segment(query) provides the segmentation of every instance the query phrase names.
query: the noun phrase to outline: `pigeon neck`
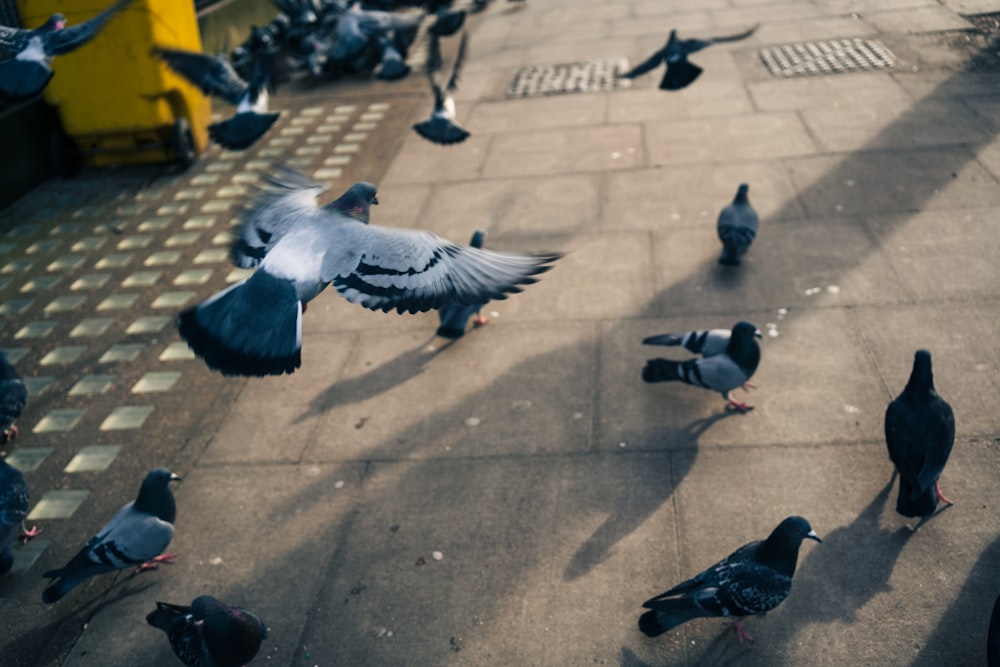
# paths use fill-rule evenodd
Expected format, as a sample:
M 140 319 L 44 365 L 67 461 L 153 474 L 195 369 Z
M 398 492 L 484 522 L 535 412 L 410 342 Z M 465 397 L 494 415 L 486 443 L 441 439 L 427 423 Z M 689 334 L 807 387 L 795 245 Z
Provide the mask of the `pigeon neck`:
M 176 517 L 176 507 L 174 498 L 166 482 L 162 479 L 149 482 L 144 482 L 134 503 L 133 508 L 137 511 L 153 515 L 162 520 L 173 524 Z
M 753 337 L 741 336 L 732 336 L 726 348 L 726 354 L 742 368 L 747 372 L 751 374 L 754 372 L 759 362 L 760 355 L 760 351 Z
M 790 578 L 794 575 L 797 564 L 798 551 L 801 541 L 797 544 L 789 540 L 787 536 L 776 533 L 772 533 L 767 539 L 760 543 L 755 555 L 755 560 Z
M 918 355 L 915 360 L 911 375 L 903 392 L 903 396 L 912 397 L 923 396 L 936 394 L 933 382 L 933 376 L 931 364 L 929 356 Z
M 749 204 L 748 195 L 748 189 L 745 185 L 741 185 L 738 189 L 734 199 L 734 204 Z

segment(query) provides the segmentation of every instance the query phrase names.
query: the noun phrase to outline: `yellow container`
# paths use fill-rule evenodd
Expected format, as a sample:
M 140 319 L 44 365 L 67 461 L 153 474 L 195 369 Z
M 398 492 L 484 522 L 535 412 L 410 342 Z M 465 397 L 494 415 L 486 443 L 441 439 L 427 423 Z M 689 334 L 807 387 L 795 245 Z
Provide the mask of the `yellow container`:
M 44 93 L 45 100 L 57 108 L 65 132 L 90 164 L 95 166 L 177 161 L 187 167 L 208 144 L 207 127 L 211 119 L 210 102 L 198 89 L 171 71 L 149 51 L 153 45 L 197 51 L 202 47 L 193 0 L 135 0 L 110 19 L 94 39 L 69 54 L 55 57 L 52 64 L 54 75 Z M 18 0 L 18 9 L 25 27 L 38 27 L 53 13 L 62 13 L 71 27 L 97 15 L 116 0 Z

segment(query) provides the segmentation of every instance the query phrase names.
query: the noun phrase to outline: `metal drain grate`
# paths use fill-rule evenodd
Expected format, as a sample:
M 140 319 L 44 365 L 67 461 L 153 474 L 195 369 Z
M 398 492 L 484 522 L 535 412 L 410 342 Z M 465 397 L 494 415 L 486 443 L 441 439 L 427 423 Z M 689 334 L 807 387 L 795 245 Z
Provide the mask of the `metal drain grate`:
M 801 43 L 762 48 L 760 52 L 761 58 L 772 75 L 778 77 L 787 77 L 839 73 L 888 68 L 894 65 L 894 56 L 888 48 L 878 40 L 867 40 L 855 38 L 849 39 Z
M 630 79 L 618 79 L 618 75 L 628 71 L 628 60 L 623 57 L 614 57 L 573 63 L 525 66 L 516 71 L 506 91 L 506 97 L 511 98 L 589 92 L 597 92 L 629 87 L 631 83 Z

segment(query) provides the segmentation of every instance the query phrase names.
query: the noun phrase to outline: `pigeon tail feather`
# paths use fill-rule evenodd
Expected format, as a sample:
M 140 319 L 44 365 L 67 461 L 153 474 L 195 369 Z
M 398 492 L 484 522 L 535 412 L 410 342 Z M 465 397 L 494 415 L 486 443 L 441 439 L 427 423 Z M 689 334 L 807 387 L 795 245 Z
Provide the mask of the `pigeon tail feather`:
M 449 145 L 462 142 L 470 136 L 470 133 L 459 126 L 448 120 L 436 118 L 415 124 L 413 127 L 418 134 L 429 141 L 442 145 Z
M 938 501 L 933 484 L 922 493 L 917 488 L 910 485 L 900 476 L 899 493 L 897 498 L 896 511 L 904 517 L 928 517 L 936 511 Z M 914 497 L 915 493 L 920 495 Z
M 684 88 L 691 84 L 699 77 L 703 69 L 686 60 L 682 60 L 675 63 L 669 64 L 659 86 L 660 90 L 679 90 Z
M 648 360 L 642 371 L 642 379 L 646 382 L 652 383 L 654 382 L 677 381 L 683 380 L 680 371 L 680 366 L 681 362 L 660 358 L 655 358 Z
M 281 113 L 271 113 L 261 114 L 253 112 L 243 112 L 235 115 L 225 120 L 209 125 L 208 130 L 210 137 L 218 144 L 229 150 L 244 150 L 252 145 L 269 130 L 279 117 Z
M 679 599 L 657 600 L 656 608 L 643 614 L 639 620 L 639 629 L 646 635 L 650 637 L 656 637 L 684 623 L 694 619 L 711 615 L 696 607 L 690 599 L 678 598 Z
M 61 577 L 51 584 L 43 591 L 42 598 L 43 602 L 49 604 L 53 603 L 61 599 L 72 590 L 85 581 L 89 577 Z M 47 577 L 51 575 L 60 576 L 56 570 L 45 574 Z
M 384 59 L 378 72 L 375 76 L 380 79 L 391 81 L 402 79 L 410 73 L 411 69 L 409 65 L 404 61 L 400 59 Z

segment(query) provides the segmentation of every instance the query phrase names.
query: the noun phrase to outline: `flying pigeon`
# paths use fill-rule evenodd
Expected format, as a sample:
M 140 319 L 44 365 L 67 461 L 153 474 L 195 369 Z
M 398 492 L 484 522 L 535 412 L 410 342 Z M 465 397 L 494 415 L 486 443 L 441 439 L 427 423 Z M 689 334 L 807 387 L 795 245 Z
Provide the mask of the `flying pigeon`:
M 27 403 L 27 390 L 22 380 L 4 352 L 0 350 L 0 430 L 0 444 L 10 441 L 16 438 L 19 432 L 14 422 L 20 417 Z
M 931 355 L 927 350 L 917 350 L 908 383 L 902 393 L 889 404 L 885 416 L 885 432 L 889 455 L 899 474 L 900 483 L 896 509 L 901 515 L 909 517 L 928 517 L 935 512 L 939 500 L 949 505 L 954 503 L 940 491 L 939 480 L 954 443 L 955 429 L 954 415 L 951 406 L 936 393 L 933 383 Z
M 409 74 L 411 70 L 410 66 L 406 63 L 405 56 L 399 49 L 392 38 L 387 35 L 380 35 L 375 38 L 380 50 L 380 63 L 376 78 L 389 81 L 401 79 Z
M 489 301 L 465 306 L 457 305 L 445 306 L 439 310 L 440 325 L 436 332 L 437 336 L 453 339 L 459 338 L 463 336 L 470 317 L 474 317 L 473 323 L 476 327 L 486 325 L 489 321 L 480 314 L 480 308 Z M 485 237 L 485 230 L 475 230 L 470 241 L 470 246 L 476 248 L 482 248 Z
M 235 264 L 245 268 L 258 267 L 252 275 L 177 315 L 178 332 L 209 367 L 226 375 L 262 376 L 292 373 L 301 363 L 303 307 L 330 283 L 341 296 L 368 309 L 416 313 L 452 304 L 473 305 L 521 291 L 520 285 L 537 282 L 533 276 L 549 269 L 560 253 L 528 255 L 494 252 L 454 244 L 430 232 L 367 226 L 367 204 L 376 202 L 376 190 L 369 184 L 355 184 L 341 199 L 320 208 L 315 199 L 328 188 L 291 169 L 269 178 L 270 187 L 258 197 L 239 228 L 230 254 Z M 360 206 L 351 205 L 360 195 Z
M 741 262 L 741 257 L 746 253 L 755 237 L 759 222 L 758 216 L 748 199 L 748 184 L 740 184 L 733 202 L 722 209 L 718 217 L 717 226 L 718 235 L 723 245 L 723 250 L 718 263 L 729 266 L 738 266 Z
M 464 24 L 467 12 L 463 9 L 451 10 L 446 5 L 442 5 L 435 10 L 436 18 L 435 22 L 428 28 L 428 33 L 441 37 L 445 37 L 453 35 L 461 29 Z
M 987 644 L 987 667 L 1000 667 L 1000 596 L 998 596 L 993 608 L 989 624 Z
M 0 52 L 16 54 L 0 62 L 0 103 L 16 104 L 30 100 L 42 92 L 54 74 L 51 68 L 51 63 L 54 57 L 68 54 L 92 39 L 114 15 L 133 0 L 121 0 L 91 19 L 71 27 L 66 27 L 66 17 L 60 13 L 53 14 L 44 24 L 34 29 L 22 29 L 4 26 L 0 26 Z
M 740 621 L 742 617 L 764 613 L 778 606 L 790 592 L 800 546 L 805 538 L 821 541 L 805 518 L 793 516 L 785 519 L 777 526 L 766 540 L 758 540 L 745 545 L 698 575 L 643 603 L 643 607 L 650 610 L 639 617 L 639 628 L 646 636 L 655 637 L 692 619 L 703 617 L 728 617 L 741 643 L 745 640 L 753 641 Z
M 470 136 L 469 132 L 455 123 L 455 105 L 452 93 L 456 90 L 462 64 L 465 54 L 467 42 L 467 34 L 463 32 L 455 58 L 450 78 L 443 89 L 436 79 L 435 74 L 441 67 L 441 59 L 439 39 L 433 34 L 430 38 L 427 72 L 434 97 L 434 109 L 429 119 L 416 124 L 412 127 L 418 134 L 429 141 L 442 145 L 448 145 L 461 142 Z
M 208 132 L 215 142 L 230 150 L 244 150 L 254 143 L 279 119 L 280 113 L 268 113 L 268 93 L 270 85 L 269 59 L 265 56 L 258 57 L 254 63 L 253 74 L 249 83 L 242 80 L 224 55 L 210 56 L 195 52 L 157 47 L 153 47 L 152 52 L 165 61 L 168 66 L 207 94 L 219 96 L 237 108 L 235 114 L 227 119 L 209 125 Z
M 21 472 L 11 466 L 4 460 L 0 460 L 0 575 L 7 574 L 12 568 L 14 559 L 13 544 L 15 539 L 29 540 L 42 532 L 35 527 L 26 531 L 23 522 L 28 512 L 29 500 L 28 486 Z
M 665 46 L 628 72 L 620 75 L 621 78 L 635 78 L 644 74 L 665 63 L 667 67 L 659 86 L 660 90 L 679 90 L 691 84 L 704 70 L 686 60 L 688 55 L 717 43 L 743 40 L 752 35 L 759 26 L 755 26 L 746 31 L 735 35 L 700 39 L 679 39 L 676 30 L 672 30 Z
M 649 359 L 642 371 L 642 379 L 647 382 L 679 381 L 720 392 L 730 406 L 744 412 L 753 407 L 731 397 L 730 392 L 739 387 L 746 389 L 753 388 L 749 381 L 757 368 L 760 358 L 760 350 L 755 338 L 761 338 L 761 332 L 750 322 L 742 321 L 735 324 L 730 333 L 723 330 L 702 330 L 679 334 L 664 334 L 643 339 L 643 344 L 676 346 L 680 345 L 703 356 L 683 361 L 676 361 L 660 358 Z
M 250 661 L 258 652 L 263 639 L 267 638 L 267 628 L 259 618 L 246 609 L 231 607 L 208 595 L 203 595 L 194 599 L 189 607 L 161 602 L 156 603 L 157 608 L 145 617 L 148 623 L 166 633 L 175 654 L 187 667 L 240 667 Z
M 101 530 L 62 568 L 44 573 L 44 578 L 55 579 L 42 594 L 43 603 L 54 603 L 89 577 L 138 565 L 138 571 L 155 568 L 157 563 L 170 562 L 175 557 L 171 554 L 160 555 L 168 546 L 173 536 L 176 505 L 168 482 L 181 479 L 163 467 L 148 472 L 135 499 L 123 506 Z

